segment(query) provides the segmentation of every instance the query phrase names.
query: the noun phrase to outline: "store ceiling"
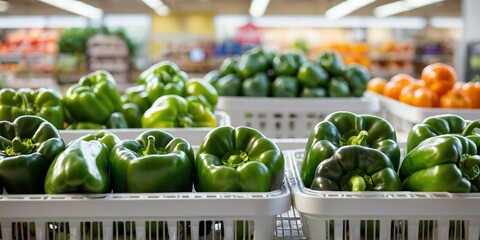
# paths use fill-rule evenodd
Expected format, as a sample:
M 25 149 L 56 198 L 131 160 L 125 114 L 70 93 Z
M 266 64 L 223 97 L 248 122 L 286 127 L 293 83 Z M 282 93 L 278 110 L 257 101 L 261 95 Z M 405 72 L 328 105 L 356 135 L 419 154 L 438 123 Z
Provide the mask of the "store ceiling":
M 163 0 L 171 8 L 172 12 L 208 12 L 216 14 L 247 14 L 251 0 Z M 343 0 L 271 0 L 270 4 L 267 9 L 266 15 L 281 14 L 289 14 L 293 15 L 300 14 L 304 14 L 323 15 L 327 9 L 341 2 Z M 8 12 L 0 13 L 0 15 L 38 15 L 61 14 L 71 14 L 69 13 L 35 0 L 7 0 L 10 5 Z M 153 13 L 141 0 L 82 0 L 92 5 L 103 9 L 106 14 L 113 13 Z M 446 1 L 416 9 L 411 11 L 399 14 L 396 16 L 423 16 L 427 17 L 436 16 L 461 16 L 461 0 L 444 0 Z M 378 0 L 368 6 L 354 12 L 352 15 L 364 15 L 371 16 L 374 8 L 381 5 L 396 1 L 394 0 Z

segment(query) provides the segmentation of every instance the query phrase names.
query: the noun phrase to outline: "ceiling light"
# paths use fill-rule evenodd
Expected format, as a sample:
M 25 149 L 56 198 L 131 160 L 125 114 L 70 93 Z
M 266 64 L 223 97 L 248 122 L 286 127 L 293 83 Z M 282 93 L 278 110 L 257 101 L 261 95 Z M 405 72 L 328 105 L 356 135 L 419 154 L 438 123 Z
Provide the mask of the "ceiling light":
M 391 3 L 380 6 L 374 9 L 374 15 L 377 17 L 386 17 L 397 14 L 403 12 L 409 11 L 413 9 L 422 7 L 428 5 L 440 2 L 445 0 L 402 0 L 395 2 Z
M 9 4 L 8 2 L 4 1 L 0 1 L 0 12 L 6 12 L 8 10 Z
M 93 19 L 98 19 L 102 18 L 103 14 L 103 10 L 99 8 L 97 8 L 93 6 L 80 1 L 74 0 L 38 0 L 45 3 L 56 7 L 73 13 Z
M 376 0 L 347 0 L 329 9 L 325 12 L 325 17 L 328 19 L 337 19 L 345 16 L 353 12 L 358 9 L 359 9 L 375 1 Z
M 270 0 L 252 0 L 250 7 L 249 12 L 252 17 L 259 17 L 263 16 L 266 10 Z
M 152 9 L 160 16 L 166 16 L 170 14 L 170 8 L 166 5 L 160 0 L 143 0 L 144 3 Z

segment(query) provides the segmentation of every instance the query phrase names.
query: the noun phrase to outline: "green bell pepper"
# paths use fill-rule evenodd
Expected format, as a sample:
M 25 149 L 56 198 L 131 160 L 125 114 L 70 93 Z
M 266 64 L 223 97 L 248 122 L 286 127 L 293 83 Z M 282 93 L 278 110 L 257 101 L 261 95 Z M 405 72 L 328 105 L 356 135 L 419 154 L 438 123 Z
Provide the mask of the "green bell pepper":
M 407 152 L 412 150 L 423 141 L 429 138 L 436 136 L 447 134 L 456 134 L 464 136 L 472 139 L 474 137 L 480 135 L 473 131 L 477 128 L 480 128 L 480 121 L 473 121 L 466 120 L 461 117 L 457 115 L 451 114 L 443 114 L 425 118 L 422 122 L 414 125 L 410 130 L 407 137 Z
M 218 93 L 214 86 L 206 81 L 199 79 L 191 79 L 187 82 L 186 91 L 186 97 L 196 95 L 200 95 L 204 97 L 208 102 L 209 106 L 209 108 L 213 113 L 215 109 L 218 101 Z
M 6 121 L 0 121 L 0 184 L 3 185 L 7 193 L 12 194 L 39 194 L 44 193 L 44 189 L 43 185 L 48 170 L 51 164 L 57 155 L 65 149 L 65 145 L 59 132 L 53 124 L 40 117 L 32 115 L 25 115 L 17 118 L 12 122 Z
M 213 85 L 213 82 L 217 81 L 219 78 L 223 76 L 220 72 L 219 70 L 213 70 L 204 75 L 203 80 L 208 82 L 209 83 Z
M 192 99 L 191 101 L 176 95 L 165 95 L 156 100 L 151 107 L 142 115 L 142 128 L 171 128 L 178 127 L 182 128 L 199 127 L 216 127 L 216 122 L 215 115 L 204 105 Z M 198 97 L 204 97 L 199 95 L 198 95 Z
M 112 113 L 121 111 L 121 107 L 122 105 L 119 92 L 113 77 L 108 71 L 96 71 L 81 78 L 79 82 L 69 87 L 66 92 L 64 100 L 65 106 L 68 110 L 68 111 L 77 122 L 94 122 L 100 124 L 104 124 Z
M 351 64 L 346 67 L 346 69 L 344 75 L 345 80 L 347 81 L 349 86 L 351 90 L 352 95 L 355 97 L 361 97 L 367 89 L 367 85 L 369 80 L 370 80 L 370 75 L 367 69 L 364 67 L 358 64 Z
M 332 78 L 331 78 L 328 84 L 328 95 L 331 97 L 349 97 L 350 95 L 350 89 L 348 84 L 343 78 L 339 77 L 334 77 Z
M 231 58 L 229 57 L 224 60 L 220 66 L 219 71 L 218 73 L 222 76 L 224 76 L 230 74 L 236 74 L 237 68 L 238 59 L 236 58 Z
M 122 112 L 115 112 L 111 114 L 106 123 L 106 127 L 110 129 L 124 129 L 129 127 L 126 119 Z M 122 106 L 122 111 L 123 109 L 123 104 Z
M 76 123 L 69 124 L 66 129 L 67 130 L 73 130 L 90 129 L 106 129 L 106 126 L 101 124 L 90 122 L 74 122 Z
M 125 118 L 126 122 L 127 122 L 128 128 L 141 128 L 141 118 L 143 113 L 142 113 L 140 109 L 136 104 L 130 103 L 126 103 L 122 105 L 122 113 Z
M 181 70 L 180 69 L 174 62 L 168 60 L 164 60 L 153 65 L 144 71 L 140 74 L 137 80 L 138 84 L 141 85 L 145 84 L 148 77 L 152 75 L 157 75 L 165 73 L 169 75 L 173 75 Z
M 303 88 L 301 94 L 300 92 L 300 97 L 309 98 L 320 98 L 329 96 L 327 94 L 326 88 L 319 87 L 317 88 Z
M 344 111 L 338 111 L 329 115 L 312 129 L 306 145 L 304 159 L 300 167 L 300 172 L 301 178 L 305 186 L 310 186 L 314 178 L 316 168 L 324 160 L 331 157 L 339 147 L 350 145 L 359 145 L 368 147 L 379 150 L 387 156 L 391 161 L 395 170 L 398 169 L 400 158 L 400 149 L 397 142 L 395 130 L 391 124 L 383 118 L 366 114 L 356 114 Z
M 246 79 L 242 82 L 242 92 L 241 90 L 243 96 L 258 97 L 267 97 L 269 96 L 270 86 L 270 80 L 266 72 L 260 72 L 258 73 L 257 73 L 251 77 Z
M 314 61 L 321 65 L 330 75 L 335 76 L 342 76 L 344 75 L 345 67 L 344 63 L 340 55 L 335 51 L 325 51 L 321 53 L 320 54 Z
M 179 138 L 175 138 L 168 133 L 160 130 L 149 130 L 137 136 L 135 140 L 123 140 L 113 148 L 110 154 L 110 161 L 113 192 L 118 193 L 167 192 L 192 192 L 194 153 L 191 146 L 185 139 Z
M 242 79 L 246 79 L 250 77 L 259 72 L 266 72 L 269 63 L 262 48 L 255 48 L 248 50 L 242 55 L 238 61 L 236 71 L 237 76 Z
M 4 88 L 0 90 L 0 120 L 9 121 L 13 121 L 18 117 L 24 115 L 36 115 L 41 117 L 52 123 L 57 129 L 64 129 L 64 117 L 62 97 L 61 94 L 54 90 L 45 88 L 40 88 L 35 90 L 26 88 L 23 88 L 16 90 L 9 88 Z
M 284 171 L 284 158 L 282 153 L 278 146 L 257 130 L 249 127 L 240 127 L 222 126 L 214 129 L 207 134 L 198 149 L 195 161 L 194 174 L 194 182 L 196 191 L 203 192 L 264 192 L 278 189 L 283 185 Z
M 111 192 L 111 183 L 109 173 L 109 156 L 110 150 L 121 140 L 116 136 L 106 131 L 102 131 L 97 134 L 90 134 L 75 140 L 70 143 L 64 151 L 57 156 L 49 168 L 45 181 L 44 187 L 47 194 L 74 193 L 107 193 Z
M 363 146 L 354 145 L 339 147 L 332 156 L 332 157 L 321 162 L 316 169 L 315 176 L 310 188 L 314 190 L 341 191 L 397 191 L 401 190 L 401 181 L 389 158 L 379 150 Z
M 171 94 L 181 96 L 185 96 L 186 86 L 188 79 L 188 75 L 184 72 L 180 71 L 172 73 L 165 71 L 154 71 L 154 74 L 149 75 L 146 79 L 145 86 L 145 91 L 147 92 L 149 101 L 153 103 L 157 99 L 162 96 Z
M 278 54 L 276 55 L 273 60 L 273 69 L 276 74 L 276 75 L 291 76 L 297 76 L 298 71 L 301 66 L 305 61 L 305 57 L 302 55 L 298 53 L 294 52 L 286 52 L 288 53 Z
M 318 64 L 317 63 L 312 61 L 309 61 L 302 64 L 297 74 L 297 78 L 301 84 L 305 87 L 311 88 L 322 87 L 326 87 L 329 79 L 328 73 Z
M 240 96 L 241 94 L 241 89 L 242 81 L 234 74 L 229 74 L 220 78 L 215 82 L 211 83 L 215 88 L 220 96 Z
M 300 85 L 298 81 L 299 80 L 294 77 L 286 76 L 279 76 L 274 80 L 272 88 L 272 95 L 275 97 L 296 97 L 299 95 L 299 91 Z
M 145 112 L 151 105 L 151 103 L 149 99 L 148 94 L 145 89 L 145 85 L 137 85 L 139 86 L 134 86 L 126 88 L 123 95 L 122 94 L 121 99 L 124 104 L 127 103 L 132 103 L 138 106 L 141 113 Z
M 428 191 L 437 192 L 441 191 L 462 193 L 478 190 L 478 186 L 473 187 L 471 182 L 480 176 L 480 160 L 475 143 L 467 138 L 459 135 L 448 134 L 429 138 L 425 140 L 407 154 L 403 160 L 399 172 L 404 190 L 415 191 Z

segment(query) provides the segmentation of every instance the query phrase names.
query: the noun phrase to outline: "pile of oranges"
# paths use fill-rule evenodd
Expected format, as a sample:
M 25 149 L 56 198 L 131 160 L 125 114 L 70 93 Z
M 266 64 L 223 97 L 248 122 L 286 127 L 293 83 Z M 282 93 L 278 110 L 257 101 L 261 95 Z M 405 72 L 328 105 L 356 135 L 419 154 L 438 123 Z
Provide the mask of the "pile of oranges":
M 427 66 L 423 69 L 421 74 L 420 79 L 416 79 L 409 74 L 401 73 L 394 76 L 388 81 L 382 78 L 374 78 L 369 81 L 367 89 L 371 91 L 413 106 L 432 108 L 430 107 L 451 108 L 480 108 L 480 82 L 475 80 L 468 82 L 461 82 L 457 81 L 455 70 L 449 65 L 441 63 L 435 63 Z

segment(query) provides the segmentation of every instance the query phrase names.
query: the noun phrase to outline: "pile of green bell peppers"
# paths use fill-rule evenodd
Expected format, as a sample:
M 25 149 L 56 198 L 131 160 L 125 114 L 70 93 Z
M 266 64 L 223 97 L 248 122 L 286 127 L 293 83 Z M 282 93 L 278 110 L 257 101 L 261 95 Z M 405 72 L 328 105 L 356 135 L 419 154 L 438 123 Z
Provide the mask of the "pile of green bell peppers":
M 308 60 L 304 53 L 294 52 L 272 52 L 258 47 L 246 51 L 240 56 L 226 58 L 219 68 L 205 75 L 204 79 L 212 84 L 221 96 L 277 97 L 361 97 L 366 90 L 370 75 L 366 68 L 357 64 L 345 65 L 339 54 L 334 51 L 324 51 L 312 60 Z

